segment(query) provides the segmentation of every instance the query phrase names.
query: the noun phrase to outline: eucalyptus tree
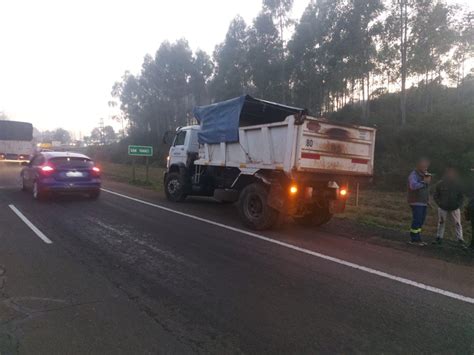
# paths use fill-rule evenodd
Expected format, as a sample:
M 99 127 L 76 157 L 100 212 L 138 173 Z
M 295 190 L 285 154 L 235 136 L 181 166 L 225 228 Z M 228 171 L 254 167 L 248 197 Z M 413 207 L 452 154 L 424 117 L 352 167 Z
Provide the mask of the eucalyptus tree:
M 248 31 L 247 26 L 242 17 L 238 16 L 232 20 L 227 33 L 224 42 L 216 46 L 214 54 L 215 73 L 210 87 L 213 99 L 217 101 L 227 99 L 244 94 L 250 89 L 250 78 L 249 67 L 247 57 L 249 49 L 248 46 Z
M 284 81 L 280 74 L 281 67 L 283 64 L 283 60 L 281 56 L 282 44 L 278 31 L 272 20 L 272 16 L 267 12 L 261 12 L 256 18 L 249 30 L 248 43 L 248 53 L 247 57 L 249 66 L 249 73 L 255 95 L 271 100 L 278 101 L 284 100 L 283 92 L 288 89 L 284 86 Z

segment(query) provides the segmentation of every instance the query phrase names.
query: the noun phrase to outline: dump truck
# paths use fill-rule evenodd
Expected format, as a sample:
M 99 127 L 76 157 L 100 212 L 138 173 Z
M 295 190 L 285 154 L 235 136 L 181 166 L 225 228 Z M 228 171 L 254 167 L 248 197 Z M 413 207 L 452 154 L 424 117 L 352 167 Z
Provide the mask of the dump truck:
M 0 120 L 0 162 L 21 162 L 28 161 L 34 152 L 33 133 L 33 127 L 31 123 L 24 122 Z
M 168 199 L 175 202 L 182 202 L 189 196 L 211 196 L 222 202 L 236 202 L 240 217 L 244 225 L 255 230 L 267 229 L 290 216 L 299 224 L 317 227 L 328 222 L 334 214 L 344 211 L 349 192 L 348 188 L 358 182 L 370 180 L 374 169 L 375 128 L 337 123 L 309 116 L 307 110 L 257 99 L 247 95 L 211 105 L 196 107 L 193 114 L 200 124 L 177 128 L 169 153 L 164 180 L 165 192 Z

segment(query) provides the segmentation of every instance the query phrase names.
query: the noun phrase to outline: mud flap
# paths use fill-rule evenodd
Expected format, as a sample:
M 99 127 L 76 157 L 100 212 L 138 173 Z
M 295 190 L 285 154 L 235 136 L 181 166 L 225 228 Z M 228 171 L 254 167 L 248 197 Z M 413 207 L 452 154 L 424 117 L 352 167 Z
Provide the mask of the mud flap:
M 344 213 L 346 205 L 346 200 L 330 200 L 329 203 L 329 212 L 332 214 Z
M 272 184 L 270 188 L 269 195 L 268 194 L 267 204 L 274 209 L 280 211 L 280 212 L 285 210 L 285 201 L 282 188 L 279 184 Z

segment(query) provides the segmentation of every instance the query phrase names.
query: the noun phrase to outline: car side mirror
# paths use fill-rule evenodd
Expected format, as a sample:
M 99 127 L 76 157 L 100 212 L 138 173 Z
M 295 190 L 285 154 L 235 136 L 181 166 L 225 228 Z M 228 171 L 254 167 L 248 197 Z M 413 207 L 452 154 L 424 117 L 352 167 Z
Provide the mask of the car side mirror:
M 172 131 L 166 131 L 164 134 L 163 139 L 163 143 L 169 145 L 171 145 L 172 144 L 176 133 Z

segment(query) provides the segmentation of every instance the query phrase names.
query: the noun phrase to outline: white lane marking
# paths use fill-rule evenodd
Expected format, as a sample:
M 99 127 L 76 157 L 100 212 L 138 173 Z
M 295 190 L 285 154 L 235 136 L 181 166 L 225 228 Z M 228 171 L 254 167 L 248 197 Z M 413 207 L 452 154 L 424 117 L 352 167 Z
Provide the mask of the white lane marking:
M 41 239 L 47 244 L 52 244 L 52 241 L 48 238 L 47 238 L 45 234 L 39 230 L 36 226 L 25 217 L 14 205 L 10 204 L 9 207 L 32 231 Z
M 362 271 L 421 289 L 448 297 L 468 303 L 474 304 L 474 298 L 455 293 L 408 279 L 367 267 L 350 262 L 303 248 L 254 233 L 217 222 L 200 217 L 175 210 L 149 202 L 125 195 L 106 189 L 102 188 L 102 190 L 111 194 L 156 208 L 183 216 L 213 225 L 236 232 L 244 234 L 248 236 L 284 247 L 309 255 Z

